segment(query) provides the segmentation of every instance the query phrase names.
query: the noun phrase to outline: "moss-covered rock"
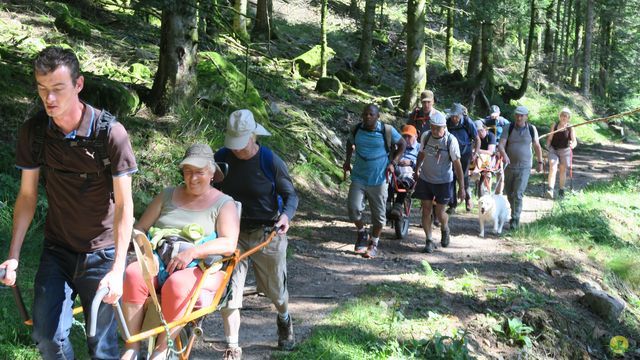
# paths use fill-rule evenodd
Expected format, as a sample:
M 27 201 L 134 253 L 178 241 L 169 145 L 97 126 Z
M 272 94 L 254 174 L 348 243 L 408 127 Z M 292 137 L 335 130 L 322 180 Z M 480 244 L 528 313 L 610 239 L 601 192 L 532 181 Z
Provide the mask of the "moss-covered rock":
M 335 77 L 336 77 L 342 82 L 350 85 L 357 86 L 358 80 L 357 76 L 351 72 L 345 69 L 340 69 L 335 73 Z
M 229 113 L 238 109 L 248 109 L 252 111 L 257 122 L 266 122 L 268 118 L 264 102 L 250 80 L 233 64 L 219 54 L 211 51 L 199 53 L 199 59 L 197 67 L 198 88 L 198 97 L 228 110 Z
M 321 66 L 321 45 L 316 45 L 308 51 L 300 55 L 293 59 L 293 67 L 292 71 L 296 74 L 306 77 L 314 70 Z M 328 61 L 332 59 L 335 55 L 335 51 L 329 47 L 327 47 L 326 56 Z
M 120 83 L 104 77 L 100 77 L 90 74 L 84 74 L 85 78 L 84 87 L 79 97 L 96 107 L 105 109 L 118 116 L 129 115 L 135 113 L 138 108 L 140 101 L 136 93 Z
M 315 90 L 320 93 L 324 93 L 329 91 L 333 91 L 335 93 L 339 96 L 343 94 L 343 87 L 339 79 L 332 77 L 322 77 L 317 81 Z
M 91 38 L 91 25 L 87 22 L 79 18 L 75 17 L 68 12 L 63 12 L 56 17 L 54 24 L 59 30 L 64 32 L 70 35 L 85 38 Z

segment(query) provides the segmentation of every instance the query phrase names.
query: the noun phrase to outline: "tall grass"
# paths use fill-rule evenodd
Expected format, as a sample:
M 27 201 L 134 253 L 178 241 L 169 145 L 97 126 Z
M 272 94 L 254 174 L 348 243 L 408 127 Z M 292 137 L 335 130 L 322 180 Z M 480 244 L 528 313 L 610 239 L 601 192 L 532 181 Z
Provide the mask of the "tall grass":
M 640 172 L 636 172 L 628 176 L 615 178 L 612 182 L 599 182 L 591 184 L 581 191 L 557 203 L 550 214 L 514 233 L 515 238 L 540 245 L 572 250 L 580 249 L 587 252 L 590 257 L 602 263 L 604 267 L 626 282 L 636 291 L 640 291 L 640 260 L 637 255 L 640 247 Z

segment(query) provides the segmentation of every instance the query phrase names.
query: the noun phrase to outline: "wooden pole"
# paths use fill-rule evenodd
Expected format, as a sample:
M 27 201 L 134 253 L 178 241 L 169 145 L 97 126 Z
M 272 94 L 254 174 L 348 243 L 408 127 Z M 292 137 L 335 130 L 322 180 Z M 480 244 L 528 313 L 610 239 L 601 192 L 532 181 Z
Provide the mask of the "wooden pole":
M 606 117 L 598 118 L 586 121 L 582 123 L 577 124 L 568 126 L 562 129 L 559 129 L 540 136 L 539 135 L 539 139 L 543 138 L 550 135 L 563 131 L 569 128 L 573 128 L 577 127 L 596 122 L 607 122 L 614 119 L 631 115 L 640 112 L 640 108 L 636 108 L 636 109 Z

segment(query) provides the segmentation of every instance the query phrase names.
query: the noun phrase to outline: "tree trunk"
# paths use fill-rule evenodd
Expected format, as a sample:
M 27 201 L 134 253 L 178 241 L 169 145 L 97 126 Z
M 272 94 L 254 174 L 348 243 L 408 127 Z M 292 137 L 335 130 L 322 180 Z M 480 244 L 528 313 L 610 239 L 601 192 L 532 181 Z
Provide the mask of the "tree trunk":
M 532 53 L 534 39 L 536 31 L 536 12 L 537 12 L 535 0 L 531 0 L 530 4 L 531 10 L 530 22 L 527 46 L 525 56 L 525 65 L 522 80 L 519 88 L 515 89 L 506 85 L 502 95 L 504 102 L 508 104 L 511 100 L 518 100 L 525 94 L 528 86 L 528 76 L 530 68 L 530 61 Z
M 551 62 L 550 60 L 553 50 L 553 41 L 555 33 L 555 27 L 553 23 L 555 0 L 552 0 L 546 9 L 545 14 L 545 24 L 544 37 L 543 50 L 545 57 L 545 63 L 546 61 L 549 66 Z
M 568 48 L 570 33 L 572 22 L 573 17 L 570 13 L 572 8 L 572 4 L 573 0 L 565 0 L 563 18 L 563 36 L 561 42 L 562 46 L 559 63 L 560 68 L 561 66 L 560 74 L 566 74 L 568 61 Z M 564 76 L 561 75 L 560 78 L 564 80 Z
M 600 52 L 598 82 L 597 90 L 597 95 L 607 101 L 608 95 L 609 69 L 610 57 L 612 46 L 613 22 L 611 19 L 611 14 L 607 12 L 601 14 L 600 37 Z
M 573 87 L 577 87 L 578 83 L 577 81 L 578 77 L 579 65 L 579 54 L 581 46 L 580 38 L 582 25 L 581 12 L 581 0 L 576 0 L 575 5 L 575 19 L 574 35 L 573 52 L 573 59 L 571 75 L 571 83 L 570 83 Z
M 447 27 L 446 32 L 445 55 L 445 64 L 447 72 L 451 73 L 453 70 L 453 39 L 454 19 L 453 14 L 454 0 L 448 0 L 447 11 Z
M 327 45 L 326 26 L 327 6 L 328 0 L 322 0 L 321 9 L 321 76 L 326 78 L 327 74 L 327 62 L 326 53 Z
M 551 78 L 553 82 L 557 83 L 557 79 L 556 75 L 557 71 L 557 63 L 560 61 L 559 56 L 561 49 L 561 42 L 560 38 L 562 33 L 561 29 L 561 19 L 562 1 L 558 0 L 556 8 L 556 12 L 555 25 L 553 45 L 553 50 L 551 58 Z
M 584 40 L 585 38 L 584 47 L 583 68 L 581 90 L 581 94 L 587 98 L 590 94 L 590 77 L 591 73 L 590 69 L 591 57 L 591 50 L 593 29 L 594 11 L 594 4 L 593 0 L 587 0 L 587 4 L 586 21 L 584 31 Z
M 360 14 L 359 15 L 360 10 L 359 12 L 358 0 L 350 0 L 349 12 L 349 16 L 350 16 L 354 19 L 358 19 Z
M 216 19 L 219 15 L 217 8 L 217 0 L 212 0 L 200 3 L 199 20 L 199 41 L 202 43 L 216 36 L 218 32 L 218 25 Z
M 471 48 L 470 52 L 466 77 L 469 80 L 474 79 L 480 71 L 481 55 L 481 28 L 480 24 L 473 27 L 480 30 L 478 31 L 474 31 L 472 35 Z
M 408 0 L 407 19 L 407 67 L 405 77 L 404 91 L 399 104 L 401 109 L 408 110 L 416 103 L 418 94 L 425 89 L 427 79 L 426 78 L 425 29 L 426 0 Z
M 251 37 L 253 41 L 260 40 L 264 41 L 274 39 L 278 38 L 275 33 L 273 25 L 271 22 L 272 18 L 270 12 L 270 2 L 273 0 L 257 0 L 256 17 L 254 25 L 251 32 Z
M 472 107 L 475 103 L 476 94 L 480 94 L 483 101 L 484 110 L 488 110 L 490 106 L 489 99 L 493 98 L 495 81 L 494 82 L 493 53 L 493 45 L 492 40 L 494 36 L 493 32 L 494 24 L 488 21 L 482 22 L 481 31 L 481 70 L 473 81 L 469 84 L 469 88 L 471 88 L 471 101 Z
M 375 24 L 375 11 L 377 0 L 366 0 L 364 17 L 363 22 L 361 43 L 359 56 L 356 62 L 356 66 L 365 74 L 368 75 L 370 71 L 371 63 L 372 44 L 373 32 Z
M 233 30 L 241 39 L 245 41 L 249 39 L 249 35 L 247 31 L 247 16 L 246 18 L 248 0 L 235 0 L 234 5 L 235 12 L 233 20 Z
M 175 2 L 168 2 L 166 6 L 162 11 L 160 49 L 159 63 L 152 88 L 150 98 L 151 107 L 155 114 L 164 115 L 180 102 L 190 97 L 196 89 L 196 78 L 195 74 L 197 57 L 198 31 L 197 24 L 198 20 L 197 9 L 197 0 L 186 0 Z

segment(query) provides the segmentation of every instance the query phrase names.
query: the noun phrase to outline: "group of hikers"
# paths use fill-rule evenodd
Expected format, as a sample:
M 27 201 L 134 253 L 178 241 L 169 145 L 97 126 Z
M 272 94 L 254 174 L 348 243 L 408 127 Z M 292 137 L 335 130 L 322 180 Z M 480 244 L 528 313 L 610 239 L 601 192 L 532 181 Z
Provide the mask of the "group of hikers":
M 268 246 L 250 257 L 258 288 L 275 305 L 278 349 L 289 350 L 295 345 L 292 317 L 289 312 L 286 257 L 288 244 L 287 233 L 299 203 L 286 163 L 270 149 L 257 141 L 257 136 L 270 136 L 269 131 L 256 122 L 250 110 L 235 110 L 226 123 L 224 147 L 215 152 L 206 144 L 193 144 L 186 151 L 178 166 L 184 183 L 161 190 L 135 222 L 132 195 L 132 176 L 139 168 L 126 129 L 110 114 L 82 101 L 79 96 L 85 84 L 76 55 L 69 49 L 51 46 L 41 51 L 34 60 L 34 75 L 44 110 L 27 120 L 19 131 L 15 164 L 21 171 L 21 182 L 14 209 L 12 237 L 7 260 L 0 264 L 5 273 L 2 283 L 11 286 L 15 284 L 22 246 L 38 203 L 38 184 L 42 174 L 48 202 L 42 253 L 34 282 L 33 325 L 32 337 L 43 359 L 74 359 L 69 335 L 73 321 L 73 303 L 77 296 L 84 309 L 89 309 L 98 289 L 109 289 L 97 313 L 97 334 L 86 338 L 91 359 L 139 359 L 141 352 L 139 343 L 127 343 L 121 352 L 112 304 L 120 301 L 131 333 L 138 333 L 143 326 L 145 301 L 158 292 L 162 303 L 161 315 L 167 324 L 182 317 L 201 279 L 204 288 L 213 291 L 223 285 L 223 272 L 214 272 L 204 280 L 201 260 L 210 255 L 230 256 L 237 250 L 244 252 L 262 242 L 268 229 L 278 230 Z M 421 107 L 415 110 L 401 132 L 379 121 L 379 107 L 369 104 L 363 109 L 362 122 L 353 128 L 349 136 L 344 170 L 352 172 L 348 200 L 349 216 L 358 229 L 355 252 L 369 258 L 376 257 L 378 242 L 387 217 L 388 173 L 395 173 L 405 188 L 416 188 L 412 195 L 422 200 L 422 221 L 426 237 L 425 252 L 434 251 L 430 216 L 435 206 L 435 219 L 440 223 L 442 247 L 451 241 L 446 207 L 456 208 L 458 198 L 471 210 L 467 170 L 471 162 L 497 150 L 506 165 L 504 190 L 513 206 L 512 227 L 517 226 L 531 162 L 531 144 L 535 150 L 540 172 L 542 156 L 535 127 L 527 123 L 527 108 L 516 108 L 516 121 L 510 125 L 495 106 L 487 120 L 472 122 L 463 106 L 456 104 L 444 114 L 434 108 L 434 94 L 427 90 L 421 94 Z M 221 310 L 226 345 L 224 359 L 239 359 L 243 356 L 239 341 L 243 290 L 250 262 L 243 261 L 237 265 L 230 281 L 230 297 Z M 127 265 L 127 255 L 134 229 L 148 235 L 157 251 L 158 272 L 149 283 L 139 260 Z M 564 184 L 563 170 L 567 165 L 567 149 L 576 145 L 574 132 L 547 139 L 554 151 L 549 160 L 560 167 L 560 195 Z M 159 335 L 149 359 L 164 359 L 180 327 Z M 365 197 L 371 209 L 372 227 L 369 235 L 362 219 Z M 567 126 L 570 112 L 562 110 L 557 130 Z M 175 251 L 176 239 L 191 245 Z M 397 203 L 388 216 L 400 216 Z M 497 139 L 486 129 L 494 126 Z M 228 169 L 223 172 L 218 163 L 225 163 Z
M 5 273 L 2 283 L 11 286 L 15 284 L 22 246 L 37 206 L 39 177 L 43 177 L 48 203 L 42 254 L 34 282 L 33 325 L 32 337 L 43 359 L 74 359 L 74 353 L 69 337 L 72 324 L 74 299 L 78 296 L 82 307 L 88 311 L 99 288 L 109 288 L 96 315 L 96 335 L 86 337 L 91 359 L 139 359 L 141 354 L 139 342 L 127 343 L 121 354 L 113 305 L 121 298 L 126 323 L 132 334 L 138 334 L 143 325 L 146 298 L 159 292 L 164 323 L 170 323 L 184 315 L 189 302 L 201 280 L 203 289 L 214 291 L 223 284 L 223 271 L 214 272 L 204 279 L 200 260 L 212 255 L 229 256 L 237 250 L 244 252 L 262 243 L 268 229 L 276 229 L 276 234 L 265 248 L 250 257 L 258 289 L 272 301 L 277 310 L 276 324 L 279 349 L 288 350 L 294 346 L 293 320 L 289 313 L 286 257 L 288 241 L 287 232 L 298 205 L 298 199 L 285 162 L 267 147 L 257 143 L 257 136 L 270 136 L 269 132 L 256 122 L 250 110 L 237 110 L 231 114 L 226 125 L 224 147 L 215 152 L 206 144 L 194 144 L 188 148 L 178 166 L 184 184 L 167 188 L 155 197 L 135 224 L 132 194 L 132 175 L 139 169 L 126 129 L 113 116 L 82 101 L 79 96 L 84 84 L 77 57 L 72 50 L 59 47 L 48 47 L 40 52 L 33 62 L 38 94 L 44 106 L 43 110 L 25 122 L 19 132 L 16 153 L 16 165 L 21 171 L 21 182 L 14 209 L 12 237 L 7 260 L 0 264 Z M 230 283 L 230 296 L 221 310 L 226 344 L 224 359 L 240 359 L 242 355 L 239 339 L 243 290 L 250 262 L 242 261 L 235 268 Z M 147 234 L 156 248 L 158 273 L 147 283 L 140 259 L 127 265 L 127 255 L 134 229 Z M 166 337 L 175 338 L 181 327 L 175 327 L 170 332 L 159 334 L 149 359 L 166 359 L 171 341 Z M 229 169 L 224 173 L 218 163 L 225 163 Z
M 346 147 L 346 155 L 343 170 L 352 174 L 347 203 L 349 218 L 356 225 L 357 233 L 354 251 L 366 258 L 376 257 L 381 232 L 388 218 L 397 219 L 400 215 L 408 190 L 412 190 L 412 196 L 420 200 L 422 212 L 421 222 L 426 238 L 423 252 L 432 253 L 435 248 L 431 225 L 440 226 L 440 245 L 447 248 L 451 240 L 449 217 L 458 205 L 458 200 L 465 203 L 466 211 L 472 211 L 469 171 L 470 165 L 474 164 L 474 172 L 479 172 L 496 164 L 501 173 L 495 190 L 496 194 L 506 194 L 511 208 L 510 228 L 514 229 L 519 226 L 523 199 L 535 155 L 537 172 L 543 172 L 543 156 L 536 127 L 528 122 L 529 111 L 524 105 L 515 108 L 515 120 L 511 122 L 502 117 L 498 106 L 492 104 L 490 116 L 473 122 L 464 106 L 458 103 L 443 112 L 436 110 L 434 92 L 427 90 L 420 94 L 421 106 L 414 110 L 400 132 L 390 125 L 380 122 L 380 108 L 372 104 L 365 106 L 361 121 L 351 130 Z M 571 166 L 572 149 L 577 145 L 575 133 L 569 126 L 570 110 L 565 108 L 560 111 L 559 121 L 552 126 L 552 131 L 557 131 L 547 137 L 549 168 L 547 197 L 553 198 L 556 173 L 560 174 L 558 197 L 564 195 L 567 168 Z M 371 231 L 367 231 L 363 218 L 366 197 L 371 213 Z M 386 202 L 395 185 L 404 188 L 389 209 Z M 395 176 L 397 180 L 390 184 L 390 178 Z M 354 153 L 356 154 L 353 167 L 351 163 Z

